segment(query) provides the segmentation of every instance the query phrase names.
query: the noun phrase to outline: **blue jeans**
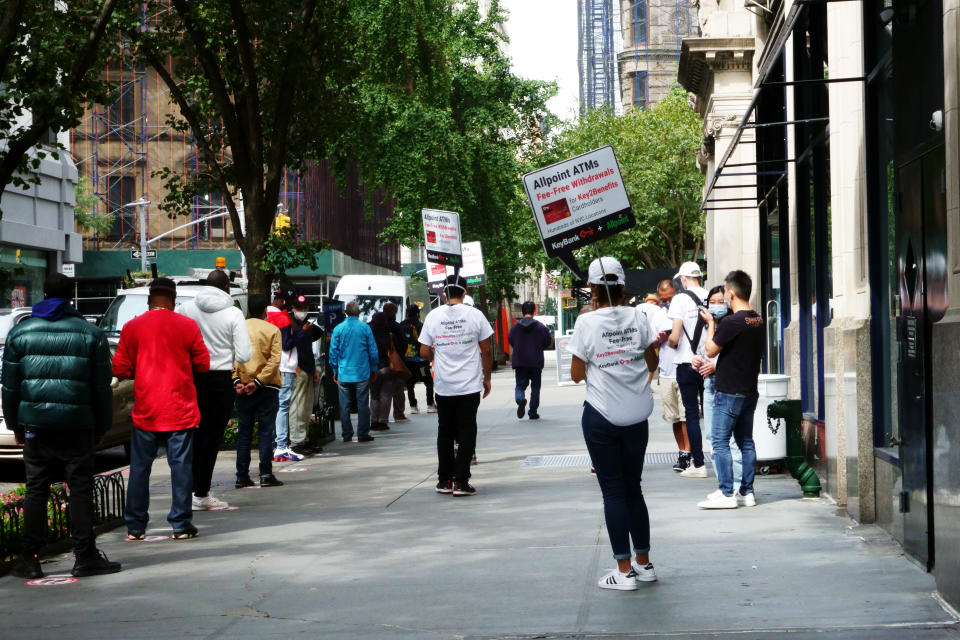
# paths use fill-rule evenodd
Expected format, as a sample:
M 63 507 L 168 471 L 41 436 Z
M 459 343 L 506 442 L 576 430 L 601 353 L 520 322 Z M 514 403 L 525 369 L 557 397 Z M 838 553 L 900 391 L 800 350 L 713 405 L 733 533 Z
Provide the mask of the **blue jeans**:
M 713 405 L 716 392 L 715 387 L 715 374 L 704 378 L 704 398 L 703 403 L 704 425 L 711 430 L 710 438 L 712 443 Z M 733 480 L 735 485 L 740 484 L 742 477 L 742 453 L 736 443 L 735 439 L 731 436 L 729 442 L 733 465 Z
M 650 532 L 649 517 L 641 487 L 641 476 L 649 434 L 647 421 L 627 426 L 614 426 L 588 403 L 584 403 L 582 418 L 582 428 L 585 440 L 603 497 L 605 519 L 614 558 L 619 559 L 631 558 L 629 539 L 633 538 L 633 551 L 638 554 L 647 553 L 650 547 Z
M 296 375 L 295 373 L 290 373 L 282 372 L 282 385 L 279 391 L 279 405 L 275 421 L 276 441 L 276 446 L 277 450 L 285 448 L 290 444 L 289 439 L 289 412 Z
M 370 427 L 369 379 L 357 382 L 338 382 L 338 395 L 340 411 L 341 433 L 343 438 L 353 437 L 354 431 L 350 414 L 351 399 L 355 396 L 358 417 L 357 436 L 362 437 L 369 435 Z
M 714 465 L 718 476 L 719 488 L 725 496 L 733 496 L 733 474 L 731 453 L 729 443 L 732 433 L 742 453 L 742 477 L 739 491 L 742 496 L 754 492 L 754 476 L 756 461 L 756 456 L 753 438 L 753 419 L 758 397 L 717 392 L 714 399 L 713 408 L 712 438 L 714 457 Z
M 275 389 L 260 387 L 252 395 L 237 395 L 236 405 L 238 425 L 236 467 L 238 480 L 249 477 L 252 438 L 255 420 L 259 423 L 258 430 L 259 462 L 259 475 L 264 476 L 272 473 L 273 446 L 278 408 L 278 393 Z
M 531 391 L 530 396 L 529 415 L 536 415 L 540 402 L 540 394 L 542 369 L 533 367 L 519 367 L 514 369 L 516 383 L 515 396 L 515 400 L 518 404 L 524 399 L 526 389 L 529 383 Z
M 149 519 L 149 505 L 150 493 L 149 480 L 153 462 L 156 457 L 160 444 L 165 443 L 171 478 L 172 500 L 167 519 L 175 532 L 191 524 L 192 517 L 193 463 L 193 443 L 195 428 L 172 431 L 147 431 L 134 427 L 131 431 L 130 456 L 130 467 L 124 515 L 128 532 L 140 534 L 145 532 Z
M 703 377 L 688 363 L 677 364 L 676 379 L 684 409 L 687 435 L 689 440 L 693 464 L 697 467 L 704 466 L 702 435 L 700 424 L 700 394 L 703 389 Z

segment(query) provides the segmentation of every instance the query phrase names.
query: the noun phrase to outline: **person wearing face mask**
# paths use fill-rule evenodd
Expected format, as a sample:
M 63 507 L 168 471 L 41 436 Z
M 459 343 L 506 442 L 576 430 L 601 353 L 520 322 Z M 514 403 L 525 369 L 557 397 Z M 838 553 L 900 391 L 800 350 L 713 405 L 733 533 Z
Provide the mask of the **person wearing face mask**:
M 705 429 L 709 439 L 711 431 L 713 416 L 713 406 L 716 390 L 716 379 L 715 372 L 717 357 L 709 358 L 703 355 L 694 357 L 692 362 L 704 379 L 703 413 Z M 718 326 L 722 319 L 729 314 L 729 309 L 724 300 L 724 288 L 721 284 L 710 289 L 707 300 L 708 312 L 716 319 Z M 730 437 L 730 449 L 733 466 L 733 478 L 735 489 L 739 487 L 742 475 L 742 454 L 734 438 Z
M 292 303 L 291 322 L 288 335 L 295 344 L 296 354 L 296 366 L 288 416 L 290 451 L 297 456 L 311 455 L 323 450 L 309 439 L 308 428 L 313 407 L 314 389 L 320 377 L 312 347 L 312 343 L 322 336 L 322 332 L 307 320 L 308 312 L 308 304 L 304 295 L 298 295 Z

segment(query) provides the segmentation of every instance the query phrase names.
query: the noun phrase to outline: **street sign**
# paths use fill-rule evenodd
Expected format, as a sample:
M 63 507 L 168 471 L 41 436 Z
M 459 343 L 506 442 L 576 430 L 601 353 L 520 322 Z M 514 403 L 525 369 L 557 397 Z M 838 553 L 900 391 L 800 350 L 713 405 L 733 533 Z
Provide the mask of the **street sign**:
M 130 249 L 130 258 L 139 260 L 141 257 L 141 251 L 137 249 Z M 148 249 L 146 253 L 146 258 L 157 258 L 157 251 L 154 249 Z
M 428 262 L 441 265 L 459 267 L 463 266 L 459 213 L 453 212 L 428 209 L 422 209 L 422 218 L 425 237 L 425 246 Z
M 573 251 L 635 226 L 635 220 L 612 147 L 606 146 L 524 175 L 523 180 L 546 254 L 559 259 L 579 277 L 584 277 L 574 258 Z
M 62 274 L 67 277 L 71 278 L 75 277 L 75 264 L 71 263 L 64 263 L 62 266 Z
M 460 269 L 459 274 L 466 279 L 468 288 L 483 286 L 486 282 L 481 243 L 478 241 L 462 243 L 462 255 L 463 265 Z M 445 277 L 454 273 L 454 267 L 427 263 L 428 288 L 433 294 L 443 291 Z

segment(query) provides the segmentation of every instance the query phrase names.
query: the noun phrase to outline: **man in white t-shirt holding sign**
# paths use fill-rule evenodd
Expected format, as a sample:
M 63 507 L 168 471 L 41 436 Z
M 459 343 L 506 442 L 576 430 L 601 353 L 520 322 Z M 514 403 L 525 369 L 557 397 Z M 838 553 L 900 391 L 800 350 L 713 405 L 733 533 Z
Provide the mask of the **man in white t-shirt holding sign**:
M 698 310 L 707 303 L 707 291 L 702 288 L 702 273 L 697 262 L 684 262 L 675 277 L 680 279 L 683 289 L 671 299 L 667 315 L 673 324 L 667 344 L 675 348 L 676 380 L 684 409 L 687 436 L 689 441 L 691 456 L 690 464 L 680 475 L 686 478 L 707 478 L 707 473 L 704 461 L 702 434 L 700 424 L 700 399 L 703 389 L 703 377 L 691 364 L 695 355 L 704 355 L 704 324 Z
M 443 494 L 452 494 L 457 497 L 473 495 L 476 491 L 469 483 L 471 459 L 475 453 L 477 430 L 476 417 L 481 398 L 489 395 L 491 387 L 492 352 L 490 340 L 493 331 L 485 316 L 477 309 L 463 303 L 466 292 L 466 280 L 460 275 L 451 275 L 446 278 L 445 292 L 447 303 L 428 313 L 419 337 L 421 358 L 433 362 L 434 386 L 438 416 L 438 434 L 437 443 L 439 463 L 436 491 Z M 454 454 L 454 443 L 459 446 Z

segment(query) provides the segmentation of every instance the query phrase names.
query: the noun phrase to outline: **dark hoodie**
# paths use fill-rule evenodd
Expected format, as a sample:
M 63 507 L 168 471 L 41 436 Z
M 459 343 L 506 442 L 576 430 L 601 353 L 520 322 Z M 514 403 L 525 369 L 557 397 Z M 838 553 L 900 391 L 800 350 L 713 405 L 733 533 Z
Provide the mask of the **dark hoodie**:
M 550 345 L 551 338 L 549 330 L 543 324 L 531 317 L 523 317 L 514 324 L 509 333 L 508 340 L 513 350 L 512 359 L 512 368 L 518 368 L 525 367 L 542 369 L 544 365 L 544 349 Z

